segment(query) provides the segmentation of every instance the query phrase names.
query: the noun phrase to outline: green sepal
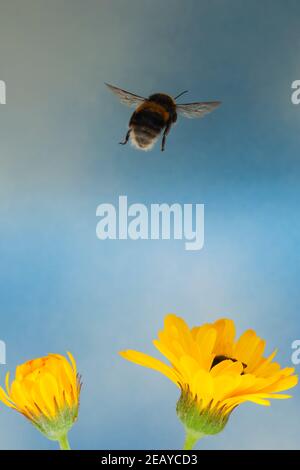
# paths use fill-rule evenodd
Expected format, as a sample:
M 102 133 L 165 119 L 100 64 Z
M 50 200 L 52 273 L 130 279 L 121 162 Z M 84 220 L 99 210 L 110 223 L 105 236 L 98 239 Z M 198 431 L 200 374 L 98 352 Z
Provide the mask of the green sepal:
M 183 424 L 188 435 L 193 435 L 197 440 L 205 435 L 213 435 L 222 431 L 227 423 L 230 413 L 225 413 L 224 408 L 212 407 L 210 403 L 207 407 L 201 407 L 201 400 L 197 399 L 197 397 L 193 397 L 189 390 L 182 389 L 181 395 L 177 403 L 176 411 L 179 418 Z
M 32 418 L 31 420 L 34 426 L 46 437 L 50 440 L 56 441 L 60 441 L 64 436 L 66 436 L 76 420 L 78 416 L 78 406 L 72 407 L 66 406 L 62 409 L 58 410 L 55 416 L 49 418 L 43 414 L 41 414 L 37 417 Z

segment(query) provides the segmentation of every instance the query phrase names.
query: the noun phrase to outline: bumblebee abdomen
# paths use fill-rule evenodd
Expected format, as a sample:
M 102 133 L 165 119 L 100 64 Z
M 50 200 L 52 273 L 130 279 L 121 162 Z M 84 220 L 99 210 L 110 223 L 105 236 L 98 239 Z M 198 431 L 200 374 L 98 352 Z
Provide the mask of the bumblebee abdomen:
M 132 144 L 141 149 L 146 150 L 150 149 L 152 147 L 159 136 L 161 131 L 165 125 L 165 116 L 161 113 L 150 108 L 144 107 L 143 108 L 134 112 L 131 118 L 129 125 L 132 131 L 131 136 Z
M 152 148 L 156 141 L 159 135 L 159 132 L 155 132 L 155 133 L 146 128 L 134 127 L 133 126 L 131 136 L 131 140 L 133 145 L 140 149 L 146 150 L 150 150 Z

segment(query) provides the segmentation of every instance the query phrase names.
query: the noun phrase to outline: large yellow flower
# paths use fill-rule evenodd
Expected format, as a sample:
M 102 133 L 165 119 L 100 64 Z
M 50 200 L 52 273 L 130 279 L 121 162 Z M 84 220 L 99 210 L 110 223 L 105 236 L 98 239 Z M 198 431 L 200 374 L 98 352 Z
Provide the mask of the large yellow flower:
M 181 389 L 181 395 L 177 405 L 177 413 L 186 430 L 185 449 L 192 448 L 200 437 L 209 434 L 216 434 L 223 429 L 231 413 L 239 404 L 248 401 L 263 405 L 269 405 L 271 398 L 280 399 L 289 398 L 290 396 L 278 393 L 293 387 L 297 384 L 297 377 L 294 373 L 294 368 L 285 368 L 281 369 L 279 364 L 273 361 L 276 351 L 268 357 L 264 358 L 265 341 L 258 337 L 253 330 L 248 330 L 236 341 L 234 321 L 227 319 L 221 319 L 211 324 L 206 324 L 190 329 L 183 319 L 171 314 L 166 316 L 164 329 L 159 332 L 158 339 L 153 342 L 156 348 L 167 358 L 171 365 L 166 364 L 152 357 L 137 351 L 129 350 L 120 353 L 122 357 L 137 364 L 157 370 L 166 376 Z
M 50 354 L 47 356 L 31 360 L 21 365 L 16 368 L 15 378 L 10 385 L 9 380 L 9 372 L 6 376 L 6 391 L 0 387 L 0 399 L 5 405 L 18 411 L 31 421 L 48 439 L 59 441 L 60 445 L 62 449 L 69 449 L 69 445 L 67 436 L 68 432 L 76 420 L 78 415 L 80 391 L 81 387 L 80 379 L 76 371 L 76 364 L 72 355 L 68 353 L 69 361 L 63 356 L 56 354 Z

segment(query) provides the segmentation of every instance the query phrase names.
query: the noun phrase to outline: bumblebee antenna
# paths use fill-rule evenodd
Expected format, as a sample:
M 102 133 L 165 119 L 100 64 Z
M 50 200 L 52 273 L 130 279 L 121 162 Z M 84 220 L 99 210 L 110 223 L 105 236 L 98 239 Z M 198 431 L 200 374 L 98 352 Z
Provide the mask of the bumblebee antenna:
M 179 98 L 179 97 L 188 92 L 188 90 L 186 90 L 182 92 L 173 99 L 175 100 Z

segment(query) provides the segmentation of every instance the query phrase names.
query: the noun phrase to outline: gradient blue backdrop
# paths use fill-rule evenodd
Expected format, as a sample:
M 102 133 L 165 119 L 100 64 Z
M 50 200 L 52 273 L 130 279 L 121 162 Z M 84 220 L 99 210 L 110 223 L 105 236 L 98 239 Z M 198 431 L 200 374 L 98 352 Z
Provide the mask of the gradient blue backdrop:
M 291 105 L 291 82 L 300 78 L 300 3 L 296 0 L 186 0 L 86 0 L 9 0 L 0 0 L 0 78 L 7 83 L 7 106 L 0 105 L 0 285 L 1 319 L 0 338 L 7 343 L 7 366 L 0 366 L 0 379 L 22 361 L 51 352 L 73 351 L 84 380 L 79 421 L 69 435 L 73 448 L 127 449 L 142 448 L 181 448 L 184 432 L 174 413 L 178 392 L 168 380 L 154 372 L 127 363 L 116 354 L 122 349 L 132 348 L 154 353 L 151 343 L 168 311 L 184 316 L 191 326 L 227 315 L 236 321 L 239 333 L 250 326 L 268 340 L 268 352 L 278 345 L 280 362 L 290 366 L 291 342 L 300 337 L 299 316 L 300 168 L 299 145 L 300 106 Z M 116 202 L 120 194 L 128 195 L 129 202 L 205 203 L 205 248 L 199 252 L 186 252 L 181 241 L 99 241 L 96 237 L 96 206 L 103 202 Z M 222 99 L 223 106 L 203 120 L 180 120 L 168 139 L 166 152 L 161 154 L 158 146 L 149 154 L 116 145 L 125 132 L 130 113 L 105 89 L 104 80 L 142 95 L 161 90 L 174 94 L 189 88 L 188 100 Z M 273 403 L 271 409 L 248 403 L 234 413 L 225 431 L 200 443 L 205 449 L 299 448 L 300 396 L 296 387 L 293 400 Z M 0 448 L 57 448 L 36 432 L 22 417 L 0 405 Z

